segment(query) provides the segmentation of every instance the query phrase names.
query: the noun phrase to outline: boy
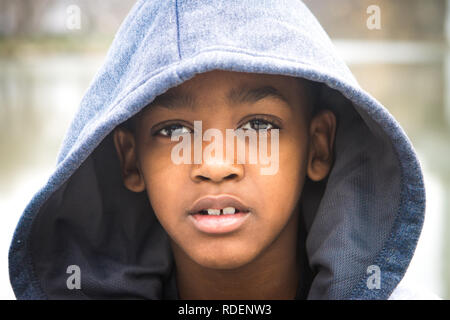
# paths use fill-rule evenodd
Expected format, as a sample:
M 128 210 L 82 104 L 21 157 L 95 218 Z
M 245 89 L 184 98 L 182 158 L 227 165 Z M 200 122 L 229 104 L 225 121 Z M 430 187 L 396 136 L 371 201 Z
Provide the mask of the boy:
M 332 163 L 332 147 L 336 121 L 333 112 L 326 110 L 311 117 L 314 98 L 310 84 L 292 77 L 228 72 L 218 70 L 198 75 L 158 97 L 135 121 L 133 133 L 122 129 L 115 131 L 115 143 L 121 163 L 125 186 L 133 192 L 146 191 L 153 209 L 163 227 L 169 234 L 176 264 L 177 285 L 182 299 L 227 299 L 231 298 L 288 299 L 296 297 L 299 277 L 297 254 L 298 201 L 307 175 L 313 180 L 319 181 L 327 175 Z M 171 150 L 176 143 L 169 140 L 176 130 L 189 130 L 195 120 L 201 119 L 204 131 L 206 126 L 221 129 L 243 127 L 279 131 L 279 169 L 276 174 L 260 175 L 260 164 L 238 163 L 234 161 L 203 161 L 199 164 L 176 165 L 171 160 Z M 240 214 L 200 215 L 199 210 L 234 208 L 252 208 L 237 221 L 232 221 Z M 205 203 L 193 211 L 189 209 L 199 197 Z M 162 181 L 172 181 L 165 185 Z
M 335 54 L 332 44 L 313 16 L 300 1 L 138 1 L 119 30 L 105 62 L 85 96 L 63 143 L 55 172 L 26 209 L 18 226 L 10 250 L 10 277 L 17 298 L 263 299 L 388 299 L 406 271 L 422 227 L 425 202 L 421 170 L 410 142 L 388 111 L 359 87 L 347 67 Z

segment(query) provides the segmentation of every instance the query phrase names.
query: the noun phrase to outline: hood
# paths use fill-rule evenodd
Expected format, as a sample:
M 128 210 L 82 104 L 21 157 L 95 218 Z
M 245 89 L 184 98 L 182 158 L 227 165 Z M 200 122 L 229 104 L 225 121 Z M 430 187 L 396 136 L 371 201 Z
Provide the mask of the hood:
M 326 181 L 306 187 L 301 199 L 307 261 L 313 276 L 306 297 L 310 299 L 387 299 L 403 277 L 413 255 L 424 219 L 425 193 L 420 165 L 409 139 L 387 109 L 360 87 L 345 64 L 337 54 L 328 36 L 306 6 L 298 0 L 142 1 L 136 3 L 117 33 L 104 61 L 86 93 L 62 143 L 55 170 L 25 209 L 15 231 L 9 253 L 10 278 L 16 297 L 20 299 L 75 299 L 118 298 L 173 299 L 177 297 L 174 279 L 174 262 L 167 234 L 158 222 L 145 193 L 134 193 L 123 187 L 119 164 L 111 137 L 113 129 L 137 113 L 159 95 L 200 73 L 218 69 L 241 72 L 276 74 L 303 78 L 322 83 L 321 102 L 336 113 L 338 121 L 335 142 L 335 163 Z M 79 265 L 81 272 L 81 290 L 67 290 L 68 266 Z M 380 286 L 369 286 L 374 270 L 379 270 Z

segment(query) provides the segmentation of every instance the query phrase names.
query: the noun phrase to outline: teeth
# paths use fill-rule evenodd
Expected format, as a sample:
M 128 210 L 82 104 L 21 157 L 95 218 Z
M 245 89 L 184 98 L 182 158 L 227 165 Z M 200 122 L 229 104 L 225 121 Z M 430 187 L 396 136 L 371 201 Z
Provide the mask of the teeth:
M 235 214 L 235 210 L 236 212 L 235 208 L 231 207 L 227 207 L 223 209 L 223 214 Z
M 223 209 L 207 209 L 203 210 L 206 211 L 208 215 L 212 215 L 229 214 L 235 214 L 237 210 L 233 207 L 227 207 Z
M 207 209 L 208 216 L 209 215 L 220 215 L 220 209 Z

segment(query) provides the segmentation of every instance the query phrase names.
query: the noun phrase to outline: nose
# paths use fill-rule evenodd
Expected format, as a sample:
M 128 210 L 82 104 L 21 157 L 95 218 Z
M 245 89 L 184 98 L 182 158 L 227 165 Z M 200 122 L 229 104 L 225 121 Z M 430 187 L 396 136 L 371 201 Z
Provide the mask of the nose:
M 194 164 L 191 171 L 191 178 L 194 182 L 207 181 L 211 181 L 215 183 L 219 183 L 223 181 L 231 180 L 238 181 L 242 179 L 244 175 L 244 169 L 242 164 L 236 164 L 226 160 L 209 159 L 207 160 L 203 159 L 202 164 Z

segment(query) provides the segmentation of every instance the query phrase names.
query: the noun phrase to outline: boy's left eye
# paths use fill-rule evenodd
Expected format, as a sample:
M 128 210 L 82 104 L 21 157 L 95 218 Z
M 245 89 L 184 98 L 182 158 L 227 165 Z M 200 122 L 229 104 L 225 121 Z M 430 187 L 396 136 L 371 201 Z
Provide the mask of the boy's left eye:
M 262 130 L 266 130 L 277 129 L 279 128 L 272 123 L 268 121 L 261 119 L 252 119 L 243 125 L 241 128 L 245 129 Z
M 179 135 L 192 132 L 187 127 L 180 124 L 171 124 L 161 129 L 157 132 L 157 134 L 170 137 L 174 135 Z

